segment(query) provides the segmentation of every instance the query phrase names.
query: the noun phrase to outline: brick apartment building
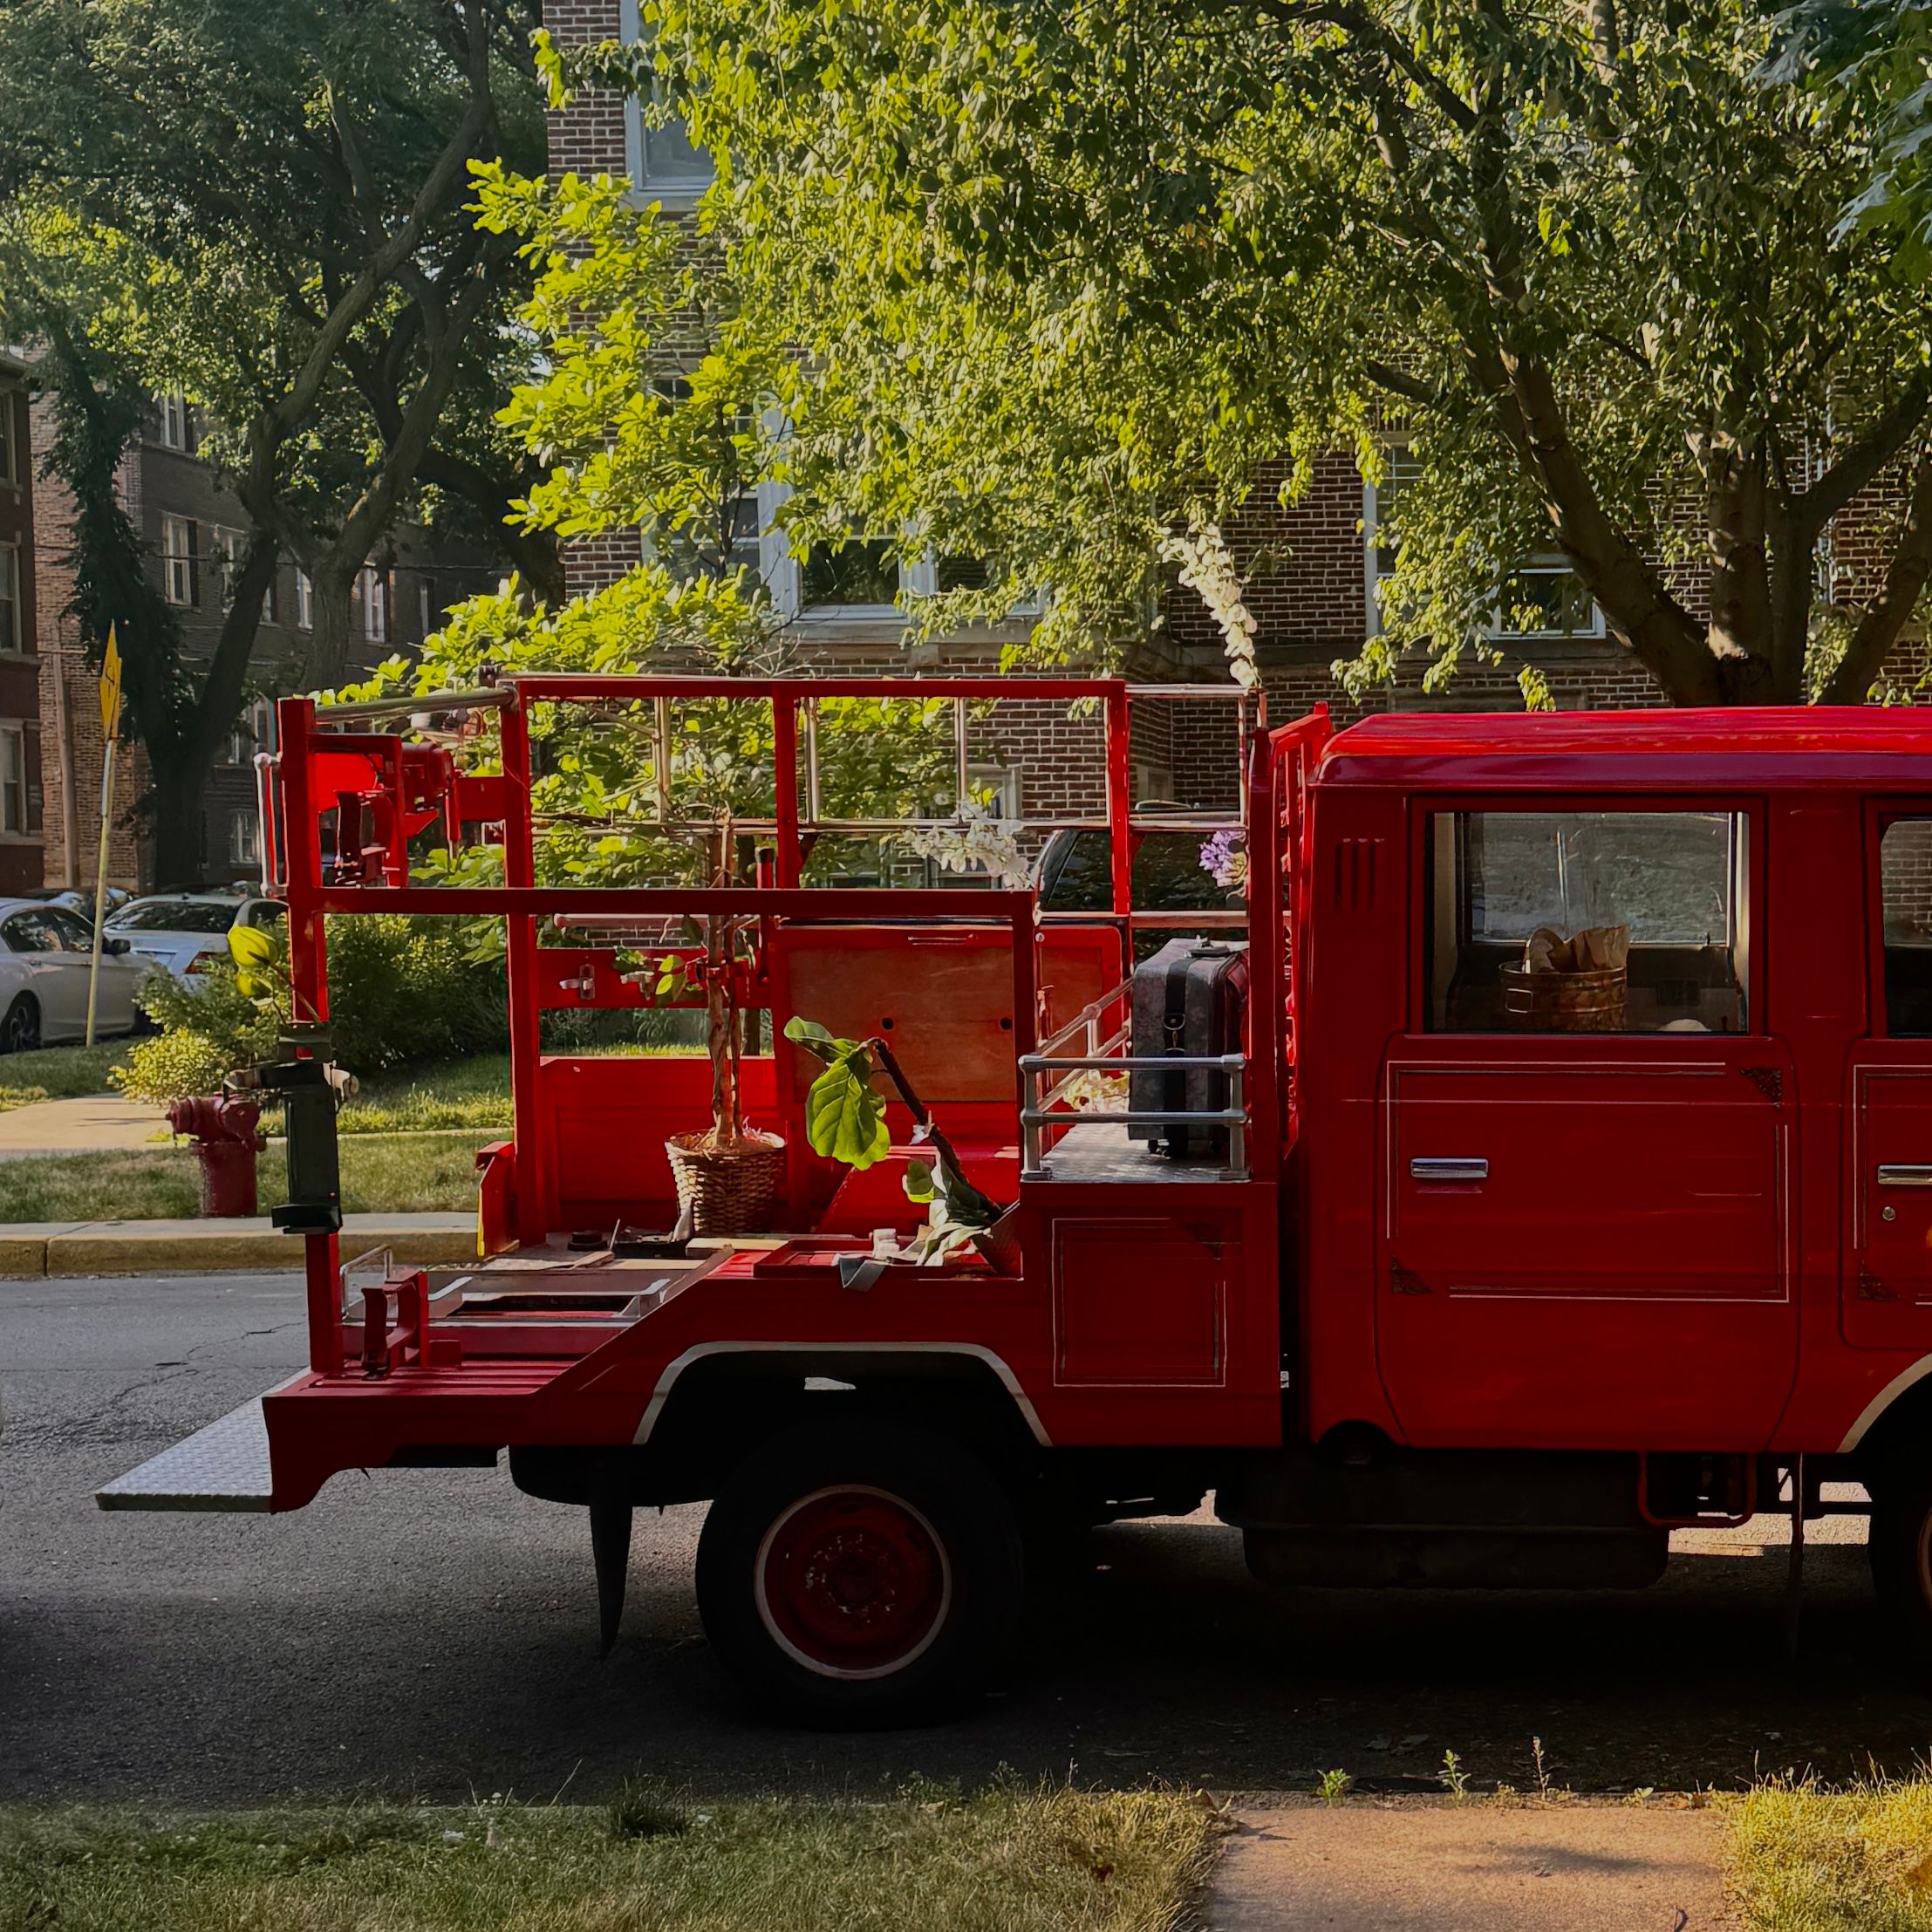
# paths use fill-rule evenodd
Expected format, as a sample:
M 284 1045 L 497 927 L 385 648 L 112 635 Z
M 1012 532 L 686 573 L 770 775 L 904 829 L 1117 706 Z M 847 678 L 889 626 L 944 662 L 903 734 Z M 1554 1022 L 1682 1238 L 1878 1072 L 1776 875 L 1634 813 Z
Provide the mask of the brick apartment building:
M 64 487 L 43 468 L 53 427 L 50 403 L 42 399 L 31 409 L 32 434 L 20 444 L 40 507 L 37 596 L 24 629 L 38 656 L 38 701 L 32 716 L 45 719 L 45 758 L 28 744 L 37 864 L 49 884 L 92 884 L 95 864 L 103 746 L 97 693 L 98 668 L 89 664 L 72 604 L 72 579 L 67 555 L 73 506 Z M 119 475 L 122 502 L 142 539 L 155 583 L 179 617 L 184 652 L 190 664 L 212 655 L 223 619 L 230 571 L 242 556 L 247 518 L 211 463 L 199 454 L 197 411 L 179 395 L 157 398 L 139 439 L 129 446 Z M 250 881 L 259 866 L 253 754 L 269 741 L 274 696 L 301 688 L 314 599 L 306 577 L 284 559 L 266 602 L 250 671 L 252 701 L 229 736 L 209 781 L 204 807 L 199 884 L 218 885 Z M 354 598 L 357 669 L 419 645 L 450 605 L 496 583 L 499 570 L 479 555 L 403 529 L 362 571 Z M 110 878 L 133 890 L 154 884 L 137 810 L 147 778 L 138 748 L 124 747 L 117 774 L 115 824 L 110 844 Z M 14 716 L 6 657 L 0 655 L 0 720 Z M 3 802 L 8 725 L 0 721 L 0 799 Z M 0 543 L 6 530 L 5 486 L 0 482 Z M 0 868 L 4 868 L 7 835 L 0 834 Z
M 1360 652 L 1376 624 L 1376 581 L 1393 561 L 1377 541 L 1377 495 L 1348 453 L 1337 451 L 1317 465 L 1312 486 L 1294 507 L 1281 509 L 1266 479 L 1225 533 L 1239 566 L 1261 549 L 1285 561 L 1252 574 L 1243 600 L 1257 619 L 1257 652 L 1273 718 L 1292 717 L 1324 700 L 1344 722 L 1369 709 L 1520 709 L 1513 666 L 1467 665 L 1442 693 L 1423 693 L 1419 662 L 1358 705 L 1345 697 L 1329 666 Z M 801 656 L 828 669 L 985 671 L 1003 639 L 994 631 L 910 650 L 888 587 L 867 573 L 795 561 L 768 526 L 779 494 L 768 486 L 760 491 L 759 568 Z M 1519 575 L 1539 577 L 1542 605 L 1568 613 L 1562 631 L 1492 633 L 1515 659 L 1536 665 L 1559 708 L 1633 708 L 1662 702 L 1656 683 L 1617 642 L 1560 558 L 1530 558 Z M 673 130 L 647 128 L 634 100 L 587 91 L 550 119 L 550 172 L 629 176 L 640 200 L 659 201 L 672 213 L 693 206 L 712 178 L 709 160 Z M 1099 795 L 1098 728 L 1068 721 L 1062 707 L 1003 701 L 987 730 L 983 768 L 1010 808 L 1034 816 L 1093 809 Z M 1214 704 L 1155 707 L 1136 730 L 1137 791 L 1202 805 L 1229 803 L 1234 768 L 1232 710 Z M 1129 668 L 1135 676 L 1166 682 L 1225 682 L 1222 644 L 1203 604 L 1180 591 Z M 1853 502 L 1827 535 L 1833 595 L 1864 598 L 1876 589 L 1881 562 L 1875 539 L 1897 508 L 1895 481 L 1886 481 Z M 637 37 L 636 0 L 550 0 L 546 22 L 559 44 Z M 576 544 L 566 558 L 573 593 L 611 582 L 641 557 L 641 537 L 631 533 Z M 1901 645 L 1915 672 L 1922 645 Z M 1694 602 L 1698 587 L 1686 581 L 1678 592 Z M 915 571 L 903 588 L 921 589 Z
M 23 357 L 0 347 L 0 897 L 40 885 L 43 875 L 40 709 L 36 660 L 38 561 L 35 490 L 30 436 L 29 367 Z

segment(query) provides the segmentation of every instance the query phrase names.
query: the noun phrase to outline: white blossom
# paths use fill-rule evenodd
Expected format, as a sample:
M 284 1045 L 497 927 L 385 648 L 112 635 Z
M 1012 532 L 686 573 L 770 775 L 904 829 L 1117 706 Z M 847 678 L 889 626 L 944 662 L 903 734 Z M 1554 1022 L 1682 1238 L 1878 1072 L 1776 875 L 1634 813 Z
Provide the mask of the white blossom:
M 1231 675 L 1244 689 L 1254 689 L 1260 682 L 1256 660 L 1253 618 L 1243 601 L 1245 581 L 1238 573 L 1219 525 L 1210 522 L 1191 526 L 1186 535 L 1164 534 L 1158 550 L 1163 560 L 1178 565 L 1179 582 L 1200 596 L 1224 638 Z

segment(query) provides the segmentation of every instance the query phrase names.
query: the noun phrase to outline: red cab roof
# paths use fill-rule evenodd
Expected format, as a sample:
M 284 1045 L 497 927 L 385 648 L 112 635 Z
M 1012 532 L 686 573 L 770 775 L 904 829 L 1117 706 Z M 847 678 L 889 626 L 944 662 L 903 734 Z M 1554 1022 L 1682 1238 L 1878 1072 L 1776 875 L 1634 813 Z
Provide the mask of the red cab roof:
M 1597 713 L 1395 713 L 1369 718 L 1339 733 L 1324 748 L 1316 775 L 1321 784 L 1361 784 L 1410 789 L 1447 787 L 1626 788 L 1819 784 L 1932 790 L 1932 709 L 1903 706 L 1668 709 Z

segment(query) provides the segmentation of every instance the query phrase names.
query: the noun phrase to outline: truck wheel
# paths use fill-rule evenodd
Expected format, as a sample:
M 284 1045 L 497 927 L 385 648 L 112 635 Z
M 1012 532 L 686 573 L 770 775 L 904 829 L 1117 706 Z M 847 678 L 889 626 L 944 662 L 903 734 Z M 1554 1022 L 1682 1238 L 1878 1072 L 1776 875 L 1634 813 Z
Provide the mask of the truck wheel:
M 1932 1638 L 1932 1468 L 1888 1468 L 1882 1484 L 1874 1491 L 1868 1532 L 1868 1558 L 1881 1608 L 1911 1638 L 1921 1642 Z
M 996 1666 L 1018 1619 L 1023 1594 L 1021 1544 L 1013 1507 L 979 1460 L 945 1438 L 897 1425 L 855 1421 L 789 1431 L 760 1445 L 713 1502 L 697 1550 L 696 1582 L 700 1617 L 722 1663 L 756 1699 L 786 1719 L 819 1728 L 870 1728 L 931 1721 L 978 1690 Z

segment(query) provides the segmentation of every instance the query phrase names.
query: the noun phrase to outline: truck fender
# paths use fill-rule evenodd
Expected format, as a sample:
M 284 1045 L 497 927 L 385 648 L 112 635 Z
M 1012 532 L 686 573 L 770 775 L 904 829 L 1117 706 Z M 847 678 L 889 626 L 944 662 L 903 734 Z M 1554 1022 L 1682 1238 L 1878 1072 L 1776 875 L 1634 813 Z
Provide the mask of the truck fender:
M 756 1355 L 775 1364 L 795 1360 L 809 1374 L 833 1374 L 838 1360 L 866 1356 L 881 1368 L 892 1357 L 950 1357 L 977 1362 L 991 1371 L 1004 1388 L 1039 1447 L 1051 1447 L 1050 1440 L 1020 1381 L 1005 1360 L 984 1345 L 964 1342 L 895 1342 L 717 1341 L 693 1345 L 666 1364 L 641 1416 L 632 1440 L 637 1446 L 647 1444 L 680 1376 L 697 1362 L 723 1355 Z

